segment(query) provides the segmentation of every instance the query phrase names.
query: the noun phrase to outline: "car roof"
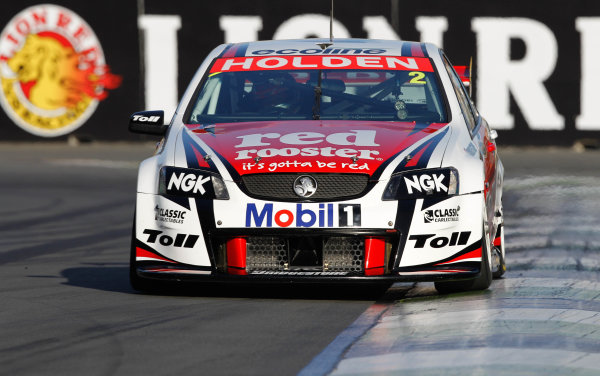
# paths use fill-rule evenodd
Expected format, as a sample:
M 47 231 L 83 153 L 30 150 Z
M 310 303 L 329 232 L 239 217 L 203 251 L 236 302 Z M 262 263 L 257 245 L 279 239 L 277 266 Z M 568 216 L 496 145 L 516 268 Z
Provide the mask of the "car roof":
M 278 40 L 273 40 L 238 43 L 230 44 L 226 45 L 220 56 L 221 57 L 267 56 L 272 55 L 314 55 L 318 54 L 341 55 L 378 55 L 397 56 L 420 57 L 429 57 L 425 43 L 412 42 L 395 40 L 353 39 L 334 39 L 332 43 L 329 39 L 316 39 Z

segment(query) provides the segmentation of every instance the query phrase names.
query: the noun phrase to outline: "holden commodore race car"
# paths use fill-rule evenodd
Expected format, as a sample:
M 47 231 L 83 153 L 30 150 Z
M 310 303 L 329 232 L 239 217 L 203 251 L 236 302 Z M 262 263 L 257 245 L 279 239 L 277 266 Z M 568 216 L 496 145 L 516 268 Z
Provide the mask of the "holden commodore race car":
M 164 126 L 164 111 L 144 111 L 130 116 L 130 131 L 164 136 L 154 156 L 143 161 L 139 168 L 135 218 L 133 224 L 130 277 L 134 289 L 151 290 L 157 282 L 189 280 L 226 282 L 341 283 L 349 282 L 388 283 L 396 281 L 433 281 L 440 293 L 488 288 L 493 277 L 504 273 L 502 193 L 503 167 L 494 144 L 497 134 L 478 113 L 464 85 L 465 75 L 459 76 L 442 50 L 430 44 L 396 41 L 350 39 L 265 41 L 222 45 L 212 51 L 198 69 L 169 124 Z

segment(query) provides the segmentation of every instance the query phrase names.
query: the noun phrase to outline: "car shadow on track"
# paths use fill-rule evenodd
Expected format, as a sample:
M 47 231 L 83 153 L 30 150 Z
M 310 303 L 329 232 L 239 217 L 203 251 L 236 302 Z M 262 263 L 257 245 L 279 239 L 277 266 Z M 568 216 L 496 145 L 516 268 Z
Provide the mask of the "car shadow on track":
M 386 292 L 390 286 L 386 284 L 381 285 L 337 285 L 331 286 L 320 284 L 232 284 L 200 283 L 165 283 L 150 293 L 144 293 L 134 290 L 129 283 L 129 266 L 120 264 L 89 264 L 85 266 L 65 269 L 60 274 L 68 280 L 64 284 L 85 288 L 105 291 L 141 295 L 152 295 L 202 297 L 260 298 L 269 299 L 299 299 L 322 300 L 380 300 L 387 296 Z
M 125 293 L 133 293 L 134 291 L 129 284 L 128 273 L 129 267 L 125 264 L 120 263 L 110 264 L 102 263 L 104 264 L 84 264 L 87 266 L 70 268 L 63 270 L 60 274 L 68 280 L 64 284 L 85 288 L 105 291 Z

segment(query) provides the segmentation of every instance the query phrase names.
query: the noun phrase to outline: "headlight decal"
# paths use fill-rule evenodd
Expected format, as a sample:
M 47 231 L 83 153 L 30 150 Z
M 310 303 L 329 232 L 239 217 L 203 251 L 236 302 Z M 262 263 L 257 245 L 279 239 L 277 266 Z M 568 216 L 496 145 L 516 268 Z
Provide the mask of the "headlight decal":
M 422 198 L 439 197 L 446 197 L 458 194 L 459 179 L 458 172 L 455 168 L 450 167 L 448 168 L 441 168 L 417 170 L 409 170 L 392 176 L 383 193 L 382 200 L 393 200 Z
M 160 170 L 158 193 L 162 195 L 194 197 L 202 199 L 219 199 L 226 200 L 230 198 L 222 178 L 218 175 L 205 170 L 191 169 L 166 166 Z

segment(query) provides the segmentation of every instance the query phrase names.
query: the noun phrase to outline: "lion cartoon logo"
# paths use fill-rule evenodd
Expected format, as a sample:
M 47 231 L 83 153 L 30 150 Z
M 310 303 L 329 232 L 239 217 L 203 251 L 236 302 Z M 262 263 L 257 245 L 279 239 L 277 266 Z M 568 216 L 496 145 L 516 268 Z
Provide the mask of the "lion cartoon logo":
M 0 34 L 7 37 L 0 38 L 0 106 L 14 123 L 24 130 L 34 135 L 44 137 L 56 137 L 69 134 L 87 122 L 95 111 L 101 101 L 107 97 L 108 91 L 119 87 L 122 81 L 121 77 L 110 73 L 100 42 L 91 27 L 84 20 L 71 10 L 61 6 L 50 4 L 41 4 L 25 8 L 9 21 Z
M 102 99 L 106 96 L 104 89 L 111 89 L 120 85 L 120 78 L 107 72 L 100 76 L 93 73 L 95 67 L 80 69 L 82 57 L 67 43 L 63 43 L 57 38 L 48 37 L 31 34 L 27 36 L 24 46 L 8 60 L 8 66 L 16 74 L 16 78 L 21 84 L 24 94 L 33 105 L 43 110 L 54 110 L 62 108 L 73 108 L 87 96 L 91 98 Z

